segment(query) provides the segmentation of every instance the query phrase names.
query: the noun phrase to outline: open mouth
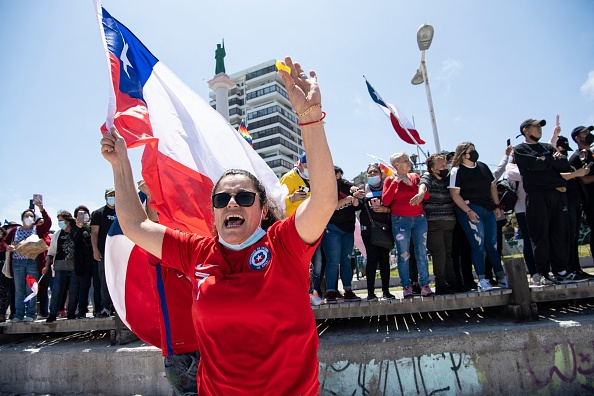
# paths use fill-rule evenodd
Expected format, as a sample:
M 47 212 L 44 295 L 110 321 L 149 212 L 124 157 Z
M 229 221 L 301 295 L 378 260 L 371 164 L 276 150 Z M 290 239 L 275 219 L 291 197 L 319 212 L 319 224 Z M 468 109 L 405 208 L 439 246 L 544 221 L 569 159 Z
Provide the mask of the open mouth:
M 230 228 L 238 227 L 242 225 L 245 221 L 245 219 L 240 215 L 236 214 L 233 214 L 229 215 L 225 218 L 224 223 L 225 227 Z

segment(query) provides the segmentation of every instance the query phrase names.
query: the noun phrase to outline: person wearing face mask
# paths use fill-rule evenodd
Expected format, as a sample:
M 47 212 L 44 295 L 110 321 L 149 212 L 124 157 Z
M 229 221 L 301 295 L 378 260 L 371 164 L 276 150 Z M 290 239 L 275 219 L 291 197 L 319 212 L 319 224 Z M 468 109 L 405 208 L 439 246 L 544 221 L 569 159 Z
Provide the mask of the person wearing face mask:
M 37 234 L 41 238 L 49 232 L 52 224 L 51 219 L 43 207 L 43 205 L 40 201 L 35 204 L 39 209 L 44 220 L 43 224 L 35 226 L 35 215 L 33 209 L 27 209 L 22 213 L 21 218 L 23 225 L 11 229 L 0 243 L 0 251 L 8 251 L 11 255 L 13 276 L 15 289 L 15 312 L 11 322 L 19 322 L 21 321 L 30 322 L 35 320 L 37 316 L 37 301 L 36 297 L 30 300 L 25 309 L 24 298 L 32 292 L 26 280 L 27 274 L 38 279 L 38 269 L 36 260 L 19 254 L 15 250 L 15 244 L 23 241 L 33 234 Z
M 594 162 L 594 156 L 591 150 L 591 145 L 594 144 L 594 134 L 590 133 L 594 130 L 594 126 L 578 126 L 572 130 L 571 137 L 578 146 L 578 148 L 569 159 L 570 165 L 577 169 Z M 584 185 L 587 195 L 584 199 L 582 205 L 589 227 L 594 229 L 594 174 L 590 173 L 580 179 Z M 590 238 L 590 250 L 594 253 L 594 238 Z
M 51 243 L 47 254 L 45 267 L 42 271 L 43 276 L 51 271 L 51 265 L 53 264 L 55 273 L 54 280 L 52 287 L 52 294 L 49 313 L 46 323 L 51 323 L 55 321 L 64 295 L 68 293 L 67 319 L 76 319 L 76 311 L 78 303 L 79 281 L 79 277 L 75 272 L 75 243 L 71 234 L 76 227 L 76 223 L 70 212 L 63 210 L 58 213 L 58 225 L 60 229 L 52 235 Z
M 381 198 L 383 187 L 383 175 L 378 164 L 370 164 L 367 169 L 367 183 L 364 188 L 365 196 L 359 200 L 361 209 L 359 221 L 361 226 L 361 237 L 363 241 L 367 255 L 366 274 L 368 296 L 367 301 L 376 301 L 375 288 L 376 271 L 379 265 L 382 286 L 383 298 L 389 300 L 395 299 L 395 296 L 391 294 L 389 289 L 390 273 L 390 266 L 389 259 L 390 249 L 383 247 L 371 244 L 371 226 L 370 215 L 372 220 L 388 225 L 391 223 L 390 208 L 386 207 L 381 204 Z
M 200 396 L 212 395 L 297 394 L 305 396 L 318 395 L 320 391 L 318 351 L 319 341 L 314 317 L 306 295 L 309 287 L 309 266 L 312 255 L 336 206 L 337 182 L 332 171 L 332 159 L 325 135 L 320 91 L 315 71 L 309 71 L 309 79 L 299 64 L 286 57 L 285 63 L 291 71 L 279 70 L 294 110 L 298 115 L 307 156 L 312 193 L 290 217 L 282 219 L 262 183 L 248 171 L 237 169 L 226 170 L 215 184 L 210 197 L 213 209 L 214 235 L 205 236 L 176 230 L 149 220 L 137 194 L 125 140 L 114 126 L 101 139 L 101 153 L 111 165 L 118 194 L 118 220 L 124 234 L 133 242 L 162 261 L 162 265 L 174 268 L 189 278 L 192 283 L 192 318 L 201 353 L 197 382 Z
M 426 163 L 428 172 L 424 174 L 421 178 L 415 202 L 422 202 L 428 223 L 427 248 L 433 259 L 433 270 L 435 277 L 435 293 L 439 295 L 455 293 L 456 277 L 452 257 L 452 241 L 453 231 L 456 224 L 455 205 L 447 188 L 449 181 L 449 172 L 445 156 L 434 154 L 427 158 Z M 424 200 L 426 193 L 429 198 Z
M 101 285 L 101 302 L 102 310 L 94 315 L 100 317 L 106 317 L 111 315 L 113 311 L 112 302 L 109 293 L 105 276 L 105 264 L 104 260 L 105 248 L 105 244 L 108 232 L 112 224 L 116 217 L 115 209 L 116 199 L 115 188 L 108 188 L 105 192 L 106 205 L 94 211 L 91 216 L 91 240 L 93 251 L 93 257 L 98 263 L 98 268 Z
M 519 169 L 527 196 L 526 201 L 526 219 L 531 239 L 535 263 L 538 271 L 532 278 L 535 283 L 545 286 L 557 283 L 567 283 L 570 239 L 566 192 L 567 188 L 567 182 L 561 174 L 569 168 L 568 159 L 548 143 L 538 143 L 542 136 L 542 127 L 546 125 L 546 120 L 527 119 L 521 123 L 520 130 L 526 141 L 514 147 L 514 159 Z
M 472 261 L 479 280 L 478 285 L 478 291 L 489 291 L 493 287 L 485 277 L 484 258 L 485 250 L 497 278 L 498 287 L 508 288 L 508 281 L 501 263 L 501 258 L 497 250 L 497 234 L 496 217 L 500 216 L 501 208 L 493 174 L 487 165 L 479 161 L 479 154 L 472 142 L 462 142 L 457 146 L 450 174 L 449 189 L 451 197 L 456 205 L 455 210 L 458 221 L 464 231 L 471 246 Z

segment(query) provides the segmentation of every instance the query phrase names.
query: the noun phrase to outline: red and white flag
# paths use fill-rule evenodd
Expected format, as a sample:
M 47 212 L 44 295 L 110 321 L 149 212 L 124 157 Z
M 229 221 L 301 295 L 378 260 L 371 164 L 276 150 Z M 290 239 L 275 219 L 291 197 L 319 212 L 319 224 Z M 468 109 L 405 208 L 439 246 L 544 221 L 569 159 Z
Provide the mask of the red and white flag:
M 24 299 L 24 303 L 26 303 L 36 296 L 38 293 L 38 282 L 35 278 L 30 275 L 27 275 L 26 278 L 27 283 L 32 292 Z
M 269 195 L 284 212 L 284 201 L 287 191 L 282 188 L 276 176 L 264 161 L 223 117 L 188 87 L 148 50 L 133 33 L 108 13 L 97 0 L 96 9 L 111 79 L 107 123 L 102 127 L 103 133 L 114 124 L 124 138 L 128 147 L 145 146 L 142 158 L 142 176 L 152 196 L 151 206 L 159 213 L 159 222 L 166 226 L 203 235 L 211 235 L 213 220 L 211 208 L 211 192 L 214 184 L 227 169 L 238 168 L 251 172 L 263 183 Z M 154 292 L 150 288 L 142 295 L 132 295 L 137 291 L 142 291 L 148 281 L 145 277 L 147 261 L 142 250 L 129 243 L 119 242 L 112 246 L 109 237 L 106 243 L 106 277 L 112 299 L 120 317 L 141 339 L 154 339 L 154 331 L 145 319 L 155 314 L 145 310 L 154 309 Z M 115 231 L 111 236 L 121 240 L 124 236 Z

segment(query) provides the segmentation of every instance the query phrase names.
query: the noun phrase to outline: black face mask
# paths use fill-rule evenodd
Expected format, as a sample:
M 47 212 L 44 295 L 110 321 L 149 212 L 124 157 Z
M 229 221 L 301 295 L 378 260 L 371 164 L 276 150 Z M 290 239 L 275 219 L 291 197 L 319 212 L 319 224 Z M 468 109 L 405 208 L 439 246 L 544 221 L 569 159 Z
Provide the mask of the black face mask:
M 479 158 L 479 153 L 475 150 L 468 153 L 469 157 L 468 159 L 472 162 L 476 162 Z
M 592 145 L 594 142 L 594 134 L 589 133 L 584 139 L 585 143 L 589 145 Z
M 528 135 L 529 138 L 534 141 L 537 142 L 540 140 L 540 137 L 536 137 L 530 134 L 531 135 Z
M 442 169 L 444 170 L 440 170 L 438 171 L 439 177 L 441 177 L 443 179 L 448 177 L 449 170 L 447 169 Z

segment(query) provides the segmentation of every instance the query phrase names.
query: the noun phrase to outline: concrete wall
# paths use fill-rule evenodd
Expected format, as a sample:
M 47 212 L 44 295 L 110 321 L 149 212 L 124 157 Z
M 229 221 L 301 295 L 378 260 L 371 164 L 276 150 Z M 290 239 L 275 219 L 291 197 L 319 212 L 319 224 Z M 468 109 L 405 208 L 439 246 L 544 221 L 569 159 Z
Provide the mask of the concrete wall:
M 522 324 L 505 323 L 498 326 L 456 327 L 418 335 L 414 331 L 395 335 L 351 329 L 347 320 L 327 333 L 322 333 L 319 353 L 321 395 L 428 395 L 432 394 L 463 395 L 594 394 L 594 317 L 590 315 L 577 321 L 566 320 L 561 322 L 551 320 Z M 47 342 L 39 339 L 17 343 L 4 343 L 0 348 L 0 392 L 102 395 L 170 395 L 171 391 L 164 377 L 162 357 L 156 348 L 143 346 L 139 342 L 123 347 L 111 347 L 106 339 L 80 339 L 66 337 L 57 341 Z

